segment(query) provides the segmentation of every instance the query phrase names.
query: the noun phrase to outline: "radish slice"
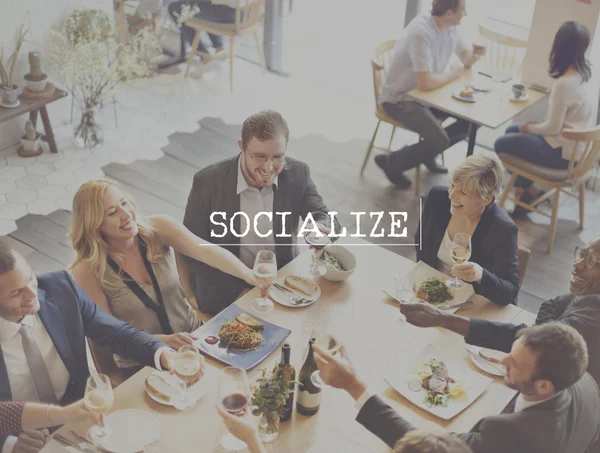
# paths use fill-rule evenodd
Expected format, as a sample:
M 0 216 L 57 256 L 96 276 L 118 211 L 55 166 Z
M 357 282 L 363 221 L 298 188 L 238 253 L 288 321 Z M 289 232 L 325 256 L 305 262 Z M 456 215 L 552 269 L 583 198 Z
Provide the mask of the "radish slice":
M 414 392 L 419 392 L 422 388 L 422 383 L 420 379 L 415 378 L 415 379 L 410 380 L 408 384 L 409 389 Z

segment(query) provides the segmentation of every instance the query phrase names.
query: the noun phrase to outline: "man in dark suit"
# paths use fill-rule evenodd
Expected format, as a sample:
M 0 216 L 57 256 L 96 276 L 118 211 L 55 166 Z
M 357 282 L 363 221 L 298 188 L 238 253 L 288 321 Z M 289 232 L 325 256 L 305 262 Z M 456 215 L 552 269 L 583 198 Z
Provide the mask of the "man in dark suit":
M 290 132 L 284 118 L 276 111 L 266 110 L 249 117 L 243 124 L 241 138 L 238 143 L 241 153 L 235 157 L 218 163 L 199 171 L 195 176 L 185 211 L 184 224 L 191 232 L 208 241 L 228 249 L 251 269 L 258 250 L 267 249 L 275 252 L 278 268 L 284 266 L 296 256 L 295 245 L 299 221 L 312 212 L 329 212 L 311 178 L 308 165 L 285 155 Z M 214 315 L 232 303 L 248 285 L 244 282 L 198 261 L 185 257 L 189 275 L 189 282 L 199 309 L 210 315 Z M 249 224 L 244 215 L 236 213 L 241 212 L 248 216 Z M 334 228 L 339 228 L 336 221 Z
M 544 302 L 540 308 L 536 321 L 536 325 L 557 321 L 573 327 L 582 335 L 586 342 L 589 353 L 589 364 L 588 371 L 600 386 L 600 237 L 583 247 L 576 248 L 569 289 L 570 293 Z M 519 325 L 489 321 L 475 318 L 470 319 L 459 315 L 445 313 L 428 304 L 403 304 L 401 309 L 408 322 L 418 327 L 443 327 L 464 336 L 466 343 L 506 352 L 510 351 L 519 330 L 527 326 L 523 324 Z
M 598 439 L 600 427 L 600 390 L 591 376 L 585 372 L 588 362 L 587 348 L 581 335 L 573 328 L 557 322 L 522 329 L 503 363 L 507 370 L 504 384 L 520 392 L 509 413 L 484 417 L 468 433 L 454 434 L 465 441 L 475 453 L 584 453 L 592 451 Z M 380 398 L 371 394 L 363 381 L 358 378 L 343 349 L 339 359 L 315 347 L 315 356 L 323 381 L 330 386 L 346 390 L 357 402 L 357 421 L 382 440 L 392 448 L 408 432 L 415 428 Z
M 168 347 L 150 335 L 112 317 L 96 305 L 74 282 L 68 273 L 64 271 L 35 276 L 32 269 L 22 256 L 0 241 L 0 400 L 31 401 L 40 401 L 45 403 L 68 404 L 83 397 L 89 372 L 86 354 L 85 337 L 89 337 L 102 346 L 119 355 L 148 366 L 171 369 L 172 353 Z M 34 431 L 24 433 L 17 438 L 0 436 L 0 452 L 5 453 L 35 452 L 41 448 L 46 439 L 43 433 Z

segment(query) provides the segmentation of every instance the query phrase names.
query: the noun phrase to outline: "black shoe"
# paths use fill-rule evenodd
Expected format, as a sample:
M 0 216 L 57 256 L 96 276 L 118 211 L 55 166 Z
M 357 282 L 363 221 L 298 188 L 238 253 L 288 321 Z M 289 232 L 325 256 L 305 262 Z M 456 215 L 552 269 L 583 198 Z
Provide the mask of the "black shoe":
M 514 211 L 509 215 L 514 219 L 521 219 L 526 218 L 530 211 L 522 206 L 516 205 Z M 520 196 L 519 200 L 525 203 L 530 204 L 534 201 L 532 193 L 525 192 Z
M 425 163 L 424 163 L 426 167 L 431 173 L 438 174 L 447 174 L 448 172 L 448 168 L 440 164 L 438 164 L 434 159 L 433 161 Z
M 409 178 L 408 178 L 401 173 L 397 175 L 391 173 L 389 169 L 388 160 L 388 156 L 384 154 L 380 154 L 375 156 L 375 162 L 380 169 L 384 172 L 389 181 L 398 187 L 402 189 L 406 189 L 410 187 L 412 183 Z

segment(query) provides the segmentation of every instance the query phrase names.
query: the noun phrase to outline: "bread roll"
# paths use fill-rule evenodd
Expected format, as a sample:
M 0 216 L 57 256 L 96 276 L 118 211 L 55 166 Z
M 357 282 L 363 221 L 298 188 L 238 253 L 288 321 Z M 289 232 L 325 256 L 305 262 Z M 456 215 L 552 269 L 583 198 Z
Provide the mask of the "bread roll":
M 289 276 L 285 278 L 284 285 L 297 292 L 307 297 L 311 297 L 317 292 L 318 288 L 317 284 L 312 281 L 302 277 L 296 276 Z
M 162 377 L 154 374 L 152 374 L 146 378 L 145 383 L 146 388 L 149 393 L 155 396 L 159 399 L 167 402 L 171 402 L 175 398 L 177 397 L 178 391 L 172 386 Z

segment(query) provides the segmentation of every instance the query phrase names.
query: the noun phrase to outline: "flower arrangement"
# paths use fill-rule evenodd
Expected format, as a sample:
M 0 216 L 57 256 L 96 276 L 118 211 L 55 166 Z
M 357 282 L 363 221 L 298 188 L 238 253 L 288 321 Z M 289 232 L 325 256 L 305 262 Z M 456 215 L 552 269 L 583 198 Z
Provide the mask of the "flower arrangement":
M 149 54 L 160 54 L 159 31 L 147 27 L 140 30 L 125 43 L 120 43 L 114 24 L 102 10 L 79 10 L 68 16 L 58 29 L 52 31 L 48 61 L 51 73 L 66 89 L 73 97 L 83 112 L 81 120 L 75 131 L 75 136 L 83 141 L 84 146 L 92 147 L 101 142 L 101 137 L 97 136 L 94 111 L 110 98 L 114 97 L 115 92 L 122 83 L 136 78 L 152 75 L 154 59 L 148 57 Z
M 279 423 L 280 416 L 283 416 L 287 399 L 294 390 L 295 381 L 286 381 L 279 371 L 279 367 L 276 365 L 271 374 L 267 375 L 266 369 L 261 369 L 262 377 L 257 380 L 252 388 L 252 396 L 251 400 L 252 414 L 256 416 L 262 415 L 265 427 L 266 434 L 270 435 L 277 432 Z

